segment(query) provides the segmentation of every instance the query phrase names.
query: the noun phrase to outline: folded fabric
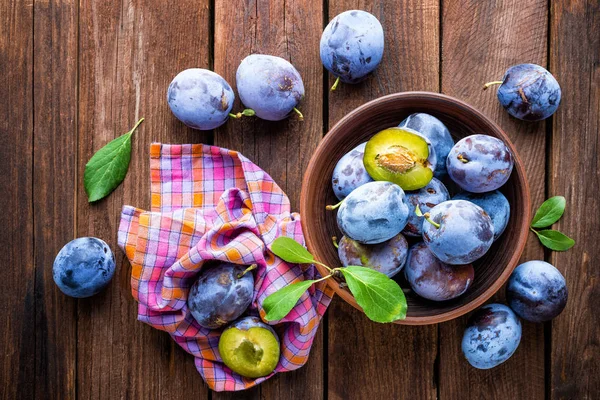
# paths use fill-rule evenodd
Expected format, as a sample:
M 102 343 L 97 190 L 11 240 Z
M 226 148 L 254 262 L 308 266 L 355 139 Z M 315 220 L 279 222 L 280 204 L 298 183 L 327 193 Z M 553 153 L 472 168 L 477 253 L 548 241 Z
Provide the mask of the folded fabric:
M 272 323 L 281 340 L 281 357 L 272 375 L 256 379 L 245 378 L 234 373 L 221 362 L 218 346 L 221 330 L 209 330 L 198 325 L 187 308 L 186 302 L 189 289 L 206 263 L 217 260 L 247 265 L 256 263 L 254 298 L 247 314 L 264 317 L 262 303 L 267 296 L 288 284 L 318 277 L 318 273 L 314 266 L 288 264 L 270 252 L 270 245 L 278 236 L 288 236 L 304 244 L 299 214 L 290 212 L 289 199 L 267 173 L 237 152 L 206 145 L 168 145 L 156 143 L 151 145 L 151 212 L 128 206 L 123 207 L 117 240 L 132 265 L 132 293 L 138 304 L 138 319 L 158 329 L 167 331 L 180 346 L 195 357 L 195 365 L 210 388 L 217 391 L 232 391 L 246 389 L 260 383 L 276 373 L 294 370 L 306 363 L 316 331 L 333 293 L 324 282 L 314 285 L 283 320 Z

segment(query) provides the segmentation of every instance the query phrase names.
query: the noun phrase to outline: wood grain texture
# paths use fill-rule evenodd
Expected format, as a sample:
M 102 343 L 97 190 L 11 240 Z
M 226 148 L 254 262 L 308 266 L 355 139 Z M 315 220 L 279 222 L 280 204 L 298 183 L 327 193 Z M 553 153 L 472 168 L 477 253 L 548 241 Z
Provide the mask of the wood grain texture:
M 437 330 L 435 326 L 414 327 L 377 324 L 368 320 L 364 315 L 336 297 L 329 310 L 328 398 L 333 399 L 436 398 L 435 362 L 437 351 Z M 357 85 L 340 85 L 337 90 L 328 96 L 330 127 L 348 112 L 360 105 L 379 96 L 401 91 L 420 90 L 439 91 L 439 2 L 430 0 L 394 2 L 376 1 L 329 0 L 328 19 L 348 9 L 363 9 L 375 15 L 382 23 L 386 40 L 383 59 L 379 67 L 371 77 Z M 330 87 L 335 79 L 328 74 Z
M 291 62 L 301 74 L 305 88 L 305 98 L 298 106 L 305 116 L 304 121 L 299 121 L 295 114 L 280 122 L 263 121 L 256 118 L 229 121 L 215 132 L 215 145 L 240 151 L 272 176 L 289 197 L 293 211 L 298 211 L 302 176 L 305 168 L 322 135 L 323 130 L 322 103 L 322 67 L 320 63 L 318 45 L 322 28 L 322 0 L 295 0 L 277 1 L 256 0 L 244 2 L 231 2 L 219 1 L 215 3 L 214 70 L 225 78 L 235 90 L 235 73 L 242 59 L 253 53 L 268 54 L 281 57 Z M 213 394 L 213 399 L 230 398 L 305 398 L 318 399 L 323 397 L 323 344 L 321 327 L 317 333 L 307 365 L 294 372 L 282 374 L 243 394 Z M 241 104 L 238 98 L 234 105 L 234 110 L 241 109 Z
M 193 143 L 210 139 L 210 135 L 192 131 L 174 119 L 166 103 L 166 92 L 169 82 L 179 71 L 189 67 L 207 67 L 209 63 L 209 16 L 208 1 L 183 1 L 168 3 L 135 1 L 111 2 L 96 0 L 82 3 L 80 13 L 80 95 L 78 176 L 83 177 L 84 166 L 93 153 L 109 141 L 129 130 L 140 116 L 147 118 L 133 136 L 132 159 L 129 172 L 123 184 L 108 197 L 89 206 L 82 184 L 78 183 L 78 236 L 89 235 L 104 238 L 115 252 L 117 267 L 112 283 L 108 289 L 93 298 L 79 301 L 78 315 L 77 389 L 79 398 L 186 398 L 192 395 L 199 398 L 207 397 L 207 388 L 195 368 L 192 357 L 176 346 L 168 335 L 136 320 L 137 306 L 130 293 L 130 267 L 116 243 L 116 235 L 122 204 L 129 204 L 148 209 L 150 204 L 149 181 L 149 144 L 154 141 Z
M 444 1 L 442 25 L 443 35 L 442 92 L 466 101 L 479 109 L 499 124 L 510 137 L 525 164 L 534 209 L 545 199 L 545 123 L 526 123 L 510 117 L 498 103 L 494 89 L 482 91 L 483 83 L 502 78 L 506 69 L 512 65 L 527 62 L 546 65 L 547 43 L 547 3 L 543 0 L 537 0 L 525 3 L 514 0 L 505 0 L 493 3 L 467 0 L 457 1 Z M 483 371 L 472 368 L 463 357 L 461 350 L 461 342 L 463 331 L 467 323 L 467 316 L 440 325 L 440 393 L 442 398 L 456 399 L 505 398 L 523 398 L 532 399 L 544 397 L 544 330 L 542 324 L 524 323 L 521 343 L 518 350 L 509 361 L 494 369 Z M 531 234 L 521 260 L 542 259 L 545 253 Z M 492 300 L 502 302 L 504 298 L 504 288 Z M 522 385 L 514 382 L 528 382 Z M 516 214 L 520 210 L 510 210 Z
M 0 246 L 3 250 L 0 254 L 0 276 L 3 286 L 0 296 L 0 311 L 3 327 L 0 331 L 0 399 L 27 399 L 35 397 L 35 367 L 36 363 L 35 340 L 35 292 L 33 201 L 33 98 L 32 84 L 33 54 L 33 2 L 29 0 L 0 1 L 0 135 L 3 139 L 3 144 L 0 148 L 0 187 L 3 193 L 0 197 L 1 222 Z
M 584 222 L 584 216 L 591 212 L 595 215 L 600 207 L 597 191 L 600 181 L 600 164 L 598 159 L 600 130 L 600 36 L 598 30 L 600 23 L 600 3 L 594 0 L 584 1 L 552 2 L 550 31 L 552 40 L 550 51 L 550 71 L 557 77 L 562 89 L 561 104 L 553 118 L 551 142 L 549 194 L 564 195 L 567 200 L 566 213 L 555 228 L 572 237 L 576 242 L 575 248 L 563 253 L 553 252 L 550 260 L 565 276 L 569 293 L 568 303 L 562 314 L 551 322 L 552 349 L 550 355 L 550 399 L 596 399 L 600 394 L 600 313 L 600 271 L 597 266 L 597 261 L 600 257 L 599 232 L 595 222 Z M 564 157 L 570 153 L 577 157 Z

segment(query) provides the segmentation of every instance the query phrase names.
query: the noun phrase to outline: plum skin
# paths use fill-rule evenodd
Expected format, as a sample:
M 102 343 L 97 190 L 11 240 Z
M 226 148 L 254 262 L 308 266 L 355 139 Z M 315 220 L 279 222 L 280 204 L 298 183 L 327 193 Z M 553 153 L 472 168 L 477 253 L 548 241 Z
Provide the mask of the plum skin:
M 433 147 L 437 157 L 437 161 L 435 165 L 435 169 L 434 176 L 439 179 L 443 178 L 447 174 L 446 163 L 446 159 L 450 151 L 455 144 L 448 129 L 440 120 L 433 116 L 425 113 L 415 113 L 410 115 L 397 126 L 404 128 L 408 128 L 413 130 L 430 141 Z
M 510 215 L 510 204 L 504 195 L 500 191 L 495 191 L 482 194 L 465 192 L 460 193 L 454 196 L 453 199 L 458 200 L 464 200 L 472 202 L 482 208 L 491 218 L 494 228 L 494 241 L 500 237 L 504 231 L 509 221 Z
M 422 237 L 433 254 L 444 263 L 454 265 L 469 264 L 482 257 L 492 245 L 494 233 L 491 219 L 483 209 L 473 203 L 462 200 L 450 200 L 439 204 L 431 209 L 429 213 L 432 221 L 440 225 L 439 229 L 428 221 L 424 220 Z
M 514 353 L 518 347 L 521 339 L 522 329 L 519 319 L 509 307 L 501 304 L 489 304 L 480 308 L 470 317 L 462 339 L 462 351 L 468 362 L 474 367 L 480 369 L 488 369 L 493 368 L 509 359 Z
M 305 90 L 301 76 L 294 66 L 286 60 L 275 56 L 259 54 L 253 54 L 246 57 L 240 64 L 236 73 L 236 81 L 238 93 L 243 104 L 254 111 L 259 118 L 271 121 L 278 121 L 287 118 L 292 111 L 304 97 Z
M 424 298 L 435 301 L 446 301 L 460 296 L 466 292 L 471 285 L 474 279 L 474 269 L 471 264 L 461 265 L 449 265 L 442 262 L 433 255 L 425 243 L 421 242 L 414 245 L 409 249 L 408 256 L 404 270 L 405 276 L 411 287 L 415 293 Z
M 390 239 L 402 231 L 408 221 L 408 207 L 404 200 L 404 192 L 398 185 L 384 181 L 375 181 L 364 184 L 353 191 L 342 202 L 337 214 L 337 223 L 339 228 L 345 236 L 364 244 L 377 244 Z
M 515 268 L 509 279 L 506 290 L 507 302 L 514 312 L 524 319 L 533 322 L 543 322 L 551 320 L 560 314 L 565 307 L 568 299 L 568 292 L 564 276 L 552 265 L 546 262 L 538 260 L 532 260 L 524 263 Z
M 320 58 L 325 68 L 344 83 L 355 84 L 366 78 L 371 72 L 375 70 L 381 61 L 384 49 L 384 34 L 382 26 L 376 17 L 369 13 L 361 10 L 350 10 L 341 13 L 332 19 L 323 31 L 320 42 Z
M 416 206 L 419 205 L 420 210 L 424 213 L 439 204 L 450 199 L 450 196 L 448 191 L 444 184 L 436 178 L 432 178 L 432 180 L 424 187 L 416 191 L 409 191 L 405 192 L 405 199 L 409 209 L 407 225 L 402 232 L 407 236 L 414 237 L 420 237 L 422 234 L 422 225 L 423 221 L 422 217 L 418 217 L 415 213 Z
M 219 75 L 206 69 L 192 68 L 183 71 L 176 75 L 168 87 L 167 98 L 170 109 L 177 118 L 190 128 L 201 130 L 211 130 L 223 125 L 228 119 L 235 97 L 234 93 L 230 85 Z
M 519 64 L 508 68 L 497 91 L 497 96 L 499 101 L 509 114 L 516 118 L 527 121 L 537 121 L 545 119 L 555 113 L 561 101 L 561 88 L 554 76 L 544 68 L 535 64 Z
M 338 248 L 338 255 L 341 262 L 344 267 L 352 265 L 366 267 L 375 270 L 384 274 L 391 278 L 401 271 L 405 264 L 408 250 L 408 243 L 401 233 L 391 239 L 382 243 L 371 245 L 365 245 L 357 242 L 345 236 L 339 241 Z
M 246 272 L 243 276 L 238 277 L 248 267 L 229 263 L 221 263 L 201 271 L 198 278 L 191 288 L 187 300 L 188 307 L 192 315 L 199 325 L 208 329 L 217 329 L 236 319 L 245 312 L 253 300 L 254 284 L 254 279 L 251 272 Z
M 373 180 L 365 169 L 363 161 L 364 151 L 367 142 L 364 142 L 347 153 L 339 160 L 334 169 L 332 177 L 332 185 L 334 193 L 339 200 L 342 200 L 358 187 Z
M 492 136 L 479 134 L 466 137 L 459 141 L 451 150 L 446 160 L 448 174 L 453 181 L 464 190 L 475 193 L 481 193 L 496 190 L 507 182 L 510 177 L 514 164 L 513 155 L 504 142 Z
M 112 279 L 115 269 L 115 258 L 109 246 L 103 240 L 92 237 L 81 237 L 68 242 L 58 253 L 53 264 L 53 278 L 56 284 L 63 293 L 73 298 L 85 298 L 96 294 L 106 287 Z

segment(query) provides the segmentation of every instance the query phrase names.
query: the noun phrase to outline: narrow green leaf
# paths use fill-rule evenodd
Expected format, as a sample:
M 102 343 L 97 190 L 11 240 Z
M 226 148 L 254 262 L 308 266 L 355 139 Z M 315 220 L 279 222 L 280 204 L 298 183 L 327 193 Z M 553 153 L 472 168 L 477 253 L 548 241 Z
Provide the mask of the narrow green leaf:
M 85 190 L 88 196 L 88 201 L 93 202 L 102 199 L 113 191 L 124 179 L 127 173 L 131 156 L 131 137 L 134 131 L 144 119 L 142 118 L 136 124 L 132 130 L 113 140 L 96 152 L 86 165 L 84 173 L 84 184 Z
M 292 263 L 309 264 L 316 262 L 313 257 L 299 242 L 287 237 L 280 237 L 275 240 L 271 246 L 271 251 L 276 255 L 285 261 Z
M 402 290 L 396 282 L 385 275 L 372 269 L 358 266 L 349 266 L 340 270 L 357 302 L 362 308 L 369 319 L 376 322 L 383 323 L 392 322 L 406 317 L 407 306 L 406 299 Z
M 531 223 L 531 227 L 538 228 L 542 228 L 547 227 L 553 224 L 559 220 L 563 214 L 565 209 L 566 203 L 566 199 L 562 196 L 555 196 L 550 198 L 543 202 L 536 212 L 534 217 Z
M 575 245 L 575 241 L 569 237 L 558 231 L 552 230 L 547 230 L 537 231 L 533 230 L 536 234 L 543 245 L 548 248 L 555 251 L 565 251 L 569 249 Z
M 268 296 L 263 303 L 263 307 L 266 311 L 265 320 L 270 321 L 279 320 L 285 317 L 292 309 L 295 306 L 302 295 L 315 281 L 313 280 L 306 280 L 286 286 Z

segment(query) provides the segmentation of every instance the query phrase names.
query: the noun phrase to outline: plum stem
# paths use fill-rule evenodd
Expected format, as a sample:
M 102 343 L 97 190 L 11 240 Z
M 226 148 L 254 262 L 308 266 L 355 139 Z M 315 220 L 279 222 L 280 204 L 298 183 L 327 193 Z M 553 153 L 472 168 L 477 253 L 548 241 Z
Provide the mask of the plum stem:
M 299 120 L 302 121 L 304 120 L 304 116 L 303 115 L 300 111 L 300 110 L 295 107 L 294 106 L 293 111 L 297 113 L 299 117 Z
M 345 200 L 342 200 L 336 204 L 332 205 L 327 205 L 325 209 L 329 211 L 337 209 L 343 202 Z
M 483 89 L 484 90 L 488 89 L 491 86 L 501 84 L 504 82 L 502 81 L 490 81 L 492 82 L 485 83 Z
M 423 217 L 432 225 L 438 229 L 440 228 L 440 224 L 437 223 L 431 219 L 429 211 L 423 214 L 418 204 L 417 204 L 415 208 L 415 214 L 419 217 Z
M 459 154 L 457 157 L 457 159 L 463 163 L 465 163 L 465 164 L 469 162 L 469 161 L 463 154 Z
M 245 109 L 241 112 L 233 113 L 229 113 L 229 116 L 232 118 L 238 119 L 242 117 L 243 116 L 248 116 L 248 117 L 257 115 L 253 109 Z
M 340 248 L 339 247 L 338 243 L 337 242 L 337 237 L 335 236 L 333 236 L 332 239 L 333 244 L 336 249 Z
M 330 90 L 330 91 L 334 91 L 336 90 L 338 85 L 339 85 L 340 79 L 340 77 L 337 77 L 335 81 Z
M 239 279 L 243 277 L 246 273 L 253 270 L 257 268 L 257 264 L 253 264 L 248 267 L 242 272 L 237 275 L 237 279 Z

